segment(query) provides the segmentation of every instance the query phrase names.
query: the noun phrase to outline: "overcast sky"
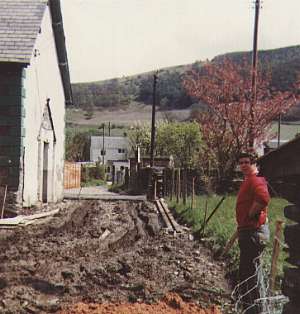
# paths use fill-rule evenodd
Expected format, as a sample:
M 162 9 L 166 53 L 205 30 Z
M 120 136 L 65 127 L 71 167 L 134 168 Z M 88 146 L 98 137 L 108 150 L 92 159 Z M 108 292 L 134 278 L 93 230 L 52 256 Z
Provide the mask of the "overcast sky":
M 63 17 L 71 76 L 72 82 L 92 81 L 125 76 L 157 69 L 168 66 L 191 63 L 197 60 L 211 59 L 216 55 L 232 51 L 251 50 L 252 46 L 254 12 L 252 0 L 62 0 Z M 269 49 L 300 44 L 300 0 L 264 0 L 260 14 L 259 37 L 259 49 Z

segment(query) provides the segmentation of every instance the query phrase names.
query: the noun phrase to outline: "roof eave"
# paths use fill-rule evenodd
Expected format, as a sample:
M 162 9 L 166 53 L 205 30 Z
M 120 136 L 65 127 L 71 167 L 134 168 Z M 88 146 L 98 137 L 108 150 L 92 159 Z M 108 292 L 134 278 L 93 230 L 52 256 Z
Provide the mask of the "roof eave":
M 65 97 L 65 101 L 66 105 L 72 105 L 73 103 L 72 89 L 71 86 L 69 68 L 67 54 L 63 24 L 61 10 L 60 0 L 49 0 L 49 6 L 51 15 L 53 32 L 54 32 L 55 42 L 58 59 L 60 72 L 62 80 Z

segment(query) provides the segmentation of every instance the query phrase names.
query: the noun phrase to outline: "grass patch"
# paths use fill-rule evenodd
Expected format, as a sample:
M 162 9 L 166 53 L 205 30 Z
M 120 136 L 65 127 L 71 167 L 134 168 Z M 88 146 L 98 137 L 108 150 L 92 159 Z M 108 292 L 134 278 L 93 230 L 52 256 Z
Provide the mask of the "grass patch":
M 98 186 L 106 186 L 106 182 L 104 180 L 100 179 L 90 179 L 86 182 L 81 182 L 81 186 L 83 187 Z
M 126 184 L 122 183 L 120 184 L 114 184 L 109 187 L 108 190 L 111 192 L 117 193 L 126 192 L 125 185 Z
M 226 243 L 236 229 L 235 210 L 236 196 L 228 195 L 214 215 L 210 220 L 205 228 L 204 236 L 212 249 L 216 251 L 224 247 Z M 174 209 L 180 219 L 189 225 L 196 234 L 203 224 L 205 213 L 205 206 L 206 200 L 208 205 L 207 218 L 223 196 L 216 195 L 207 197 L 206 195 L 201 196 L 197 196 L 195 202 L 195 208 L 191 210 L 191 199 L 187 199 L 187 204 L 184 206 L 182 202 L 177 204 L 175 200 L 167 199 L 169 207 Z M 283 208 L 289 203 L 286 200 L 278 198 L 272 198 L 269 207 L 269 223 L 271 235 L 270 240 L 264 252 L 264 263 L 267 269 L 270 269 L 272 255 L 275 226 L 276 220 L 280 219 L 286 222 L 283 212 Z M 287 256 L 281 246 L 281 249 L 278 261 L 278 268 L 277 285 L 281 281 L 283 272 L 284 261 Z M 239 252 L 237 242 L 235 244 L 229 253 L 231 267 L 237 269 Z

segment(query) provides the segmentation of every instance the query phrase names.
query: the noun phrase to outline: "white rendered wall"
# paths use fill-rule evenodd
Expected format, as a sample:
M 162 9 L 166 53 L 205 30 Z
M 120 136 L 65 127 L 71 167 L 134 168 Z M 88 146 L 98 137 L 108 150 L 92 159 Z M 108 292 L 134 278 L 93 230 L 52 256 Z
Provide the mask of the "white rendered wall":
M 48 175 L 48 200 L 55 202 L 63 198 L 63 178 L 64 156 L 64 143 L 65 137 L 64 133 L 65 121 L 65 101 L 62 82 L 59 69 L 49 8 L 47 7 L 42 21 L 41 32 L 38 36 L 33 52 L 31 63 L 26 70 L 26 76 L 24 86 L 26 91 L 25 104 L 26 115 L 24 120 L 25 130 L 25 139 L 24 143 L 25 147 L 23 206 L 31 206 L 42 200 L 42 176 L 43 148 L 44 142 L 49 142 Z M 40 130 L 44 111 L 48 97 L 56 136 L 55 153 L 54 150 L 53 131 L 43 130 L 40 135 Z
M 124 160 L 128 159 L 129 151 L 130 144 L 128 138 L 124 137 L 110 137 L 104 136 L 104 151 L 105 149 L 104 161 L 105 165 L 109 160 Z M 102 162 L 103 158 L 101 154 L 101 150 L 103 149 L 103 136 L 91 136 L 90 157 L 90 161 L 98 161 Z M 124 149 L 125 151 L 124 153 L 120 153 L 118 149 Z

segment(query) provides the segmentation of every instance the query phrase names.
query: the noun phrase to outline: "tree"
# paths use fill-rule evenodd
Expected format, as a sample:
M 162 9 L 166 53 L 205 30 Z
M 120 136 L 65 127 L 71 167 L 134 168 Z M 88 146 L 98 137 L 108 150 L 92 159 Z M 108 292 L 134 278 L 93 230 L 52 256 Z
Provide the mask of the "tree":
M 163 122 L 158 124 L 157 128 L 155 144 L 155 156 L 173 156 L 176 165 L 183 167 L 194 166 L 197 160 L 201 146 L 201 136 L 198 123 L 193 122 Z M 141 156 L 149 156 L 151 140 L 151 131 L 149 125 L 138 125 L 133 127 L 129 135 L 130 143 L 134 151 L 138 145 L 141 149 Z
M 197 161 L 199 153 L 201 146 L 201 135 L 198 123 L 192 122 L 164 122 L 159 125 L 157 133 L 156 148 L 158 154 L 164 156 L 168 156 L 172 155 L 174 159 L 176 165 L 180 166 L 185 168 L 194 166 Z
M 137 124 L 134 126 L 132 126 L 128 136 L 131 147 L 131 151 L 133 152 L 138 148 L 136 147 L 140 147 L 141 153 L 142 156 L 149 155 L 150 150 L 151 138 L 151 133 L 150 126 L 146 124 Z
M 66 135 L 66 143 L 65 147 L 66 155 L 66 160 L 71 161 L 85 161 L 89 160 L 89 155 L 90 137 L 88 133 L 86 132 L 81 132 L 75 133 L 71 132 L 67 132 Z
M 215 170 L 218 183 L 222 183 L 226 179 L 232 177 L 237 155 L 240 151 L 248 149 L 251 133 L 255 140 L 256 147 L 264 141 L 270 136 L 268 132 L 272 121 L 295 104 L 295 97 L 290 91 L 284 92 L 278 92 L 271 87 L 271 74 L 267 71 L 259 72 L 257 78 L 257 100 L 255 104 L 252 100 L 251 83 L 251 68 L 249 64 L 236 64 L 226 58 L 220 62 L 212 63 L 207 63 L 197 72 L 191 72 L 184 81 L 184 85 L 188 93 L 208 105 L 208 111 L 196 114 L 194 111 L 194 119 L 199 123 L 205 145 L 201 154 L 205 171 Z M 251 120 L 250 108 L 253 104 L 254 115 Z

